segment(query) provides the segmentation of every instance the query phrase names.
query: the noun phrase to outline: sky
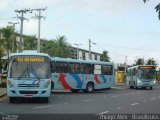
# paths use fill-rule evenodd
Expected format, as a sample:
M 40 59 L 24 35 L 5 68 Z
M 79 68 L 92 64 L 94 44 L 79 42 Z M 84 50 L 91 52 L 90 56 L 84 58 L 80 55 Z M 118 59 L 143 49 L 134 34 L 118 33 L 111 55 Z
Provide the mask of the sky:
M 154 58 L 160 65 L 160 31 L 159 33 L 160 25 L 160 21 L 158 18 L 158 14 L 154 9 L 157 4 L 160 3 L 160 0 L 151 0 L 144 4 L 142 0 L 0 0 L 0 28 L 6 27 L 8 24 L 8 22 L 20 22 L 20 20 L 16 18 L 17 14 L 19 16 L 21 15 L 14 12 L 17 8 L 18 10 L 25 9 L 32 9 L 43 8 L 47 7 L 47 10 L 43 11 L 41 14 L 47 18 L 41 20 L 41 38 L 45 38 L 49 40 L 56 38 L 56 36 L 61 35 L 65 35 L 67 39 L 67 42 L 74 46 L 74 44 L 83 44 L 78 47 L 87 50 L 89 49 L 89 39 L 91 39 L 92 43 L 96 43 L 96 45 L 92 44 L 90 49 L 95 52 L 101 53 L 105 50 L 108 51 L 110 57 L 112 62 L 119 63 L 125 63 L 125 56 L 127 56 L 127 63 L 130 65 L 134 63 L 135 59 L 139 58 L 143 58 L 146 60 L 149 58 Z M 24 21 L 23 33 L 27 35 L 37 35 L 38 31 L 38 23 L 37 19 L 32 19 L 31 17 L 38 13 L 36 11 L 32 13 L 27 13 L 23 15 L 30 20 L 28 21 Z M 20 24 L 15 26 L 18 33 L 20 30 Z

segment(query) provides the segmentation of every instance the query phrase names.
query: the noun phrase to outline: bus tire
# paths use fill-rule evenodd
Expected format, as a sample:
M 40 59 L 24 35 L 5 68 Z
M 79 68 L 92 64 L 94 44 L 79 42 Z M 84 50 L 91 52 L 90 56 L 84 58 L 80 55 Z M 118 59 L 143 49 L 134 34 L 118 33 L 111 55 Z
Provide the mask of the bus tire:
M 154 87 L 150 86 L 150 90 L 154 89 L 152 88 Z
M 10 103 L 14 103 L 15 99 L 14 97 L 9 97 L 9 101 Z
M 55 89 L 54 88 L 54 83 L 55 82 L 51 81 L 51 90 Z
M 94 83 L 90 82 L 89 82 L 86 87 L 85 92 L 89 93 L 93 92 L 94 88 Z
M 133 86 L 131 86 L 131 82 L 129 82 L 129 88 L 132 89 L 133 89 Z
M 77 89 L 71 89 L 71 92 L 76 93 L 77 93 L 81 90 Z

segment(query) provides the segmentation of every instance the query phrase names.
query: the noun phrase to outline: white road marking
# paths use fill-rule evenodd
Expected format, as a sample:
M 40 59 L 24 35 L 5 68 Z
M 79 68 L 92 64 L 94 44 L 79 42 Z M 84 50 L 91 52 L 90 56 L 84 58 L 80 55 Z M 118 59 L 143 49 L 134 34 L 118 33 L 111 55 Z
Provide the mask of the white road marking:
M 146 103 L 146 100 L 143 100 L 144 103 Z
M 122 108 L 120 107 L 116 108 L 120 110 Z
M 63 104 L 69 104 L 67 102 Z
M 109 111 L 107 111 L 99 113 L 99 115 L 103 115 L 104 114 L 109 113 Z
M 133 106 L 140 104 L 138 103 L 132 103 L 134 104 L 130 104 Z
M 93 99 L 90 99 L 86 100 L 81 100 L 84 102 L 88 102 L 93 101 Z
M 137 94 L 135 93 L 130 93 L 133 94 Z
M 159 99 L 160 97 L 160 96 L 158 97 Z
M 39 107 L 35 107 L 32 109 L 38 109 L 47 108 L 51 106 L 41 106 Z
M 156 100 L 156 98 L 151 98 L 151 100 Z
M 116 96 L 110 96 L 113 97 L 118 97 L 118 95 L 114 95 Z
M 112 87 L 113 89 L 117 89 L 122 90 L 126 88 L 116 87 Z
M 104 97 L 104 99 L 108 98 L 109 97 Z

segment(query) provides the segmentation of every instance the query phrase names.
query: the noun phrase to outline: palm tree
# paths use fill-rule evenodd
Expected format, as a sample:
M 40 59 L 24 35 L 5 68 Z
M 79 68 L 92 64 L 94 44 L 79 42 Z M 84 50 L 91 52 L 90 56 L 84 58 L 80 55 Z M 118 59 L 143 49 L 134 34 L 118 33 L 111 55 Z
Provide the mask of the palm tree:
M 146 61 L 146 65 L 158 65 L 156 61 L 152 58 L 150 58 Z
M 66 37 L 64 36 L 57 36 L 59 37 L 55 37 L 57 38 L 53 40 L 55 41 L 51 42 L 52 43 L 52 47 L 50 48 L 49 53 L 53 53 L 51 54 L 58 57 L 62 57 L 66 58 L 70 56 L 70 52 L 69 47 L 71 46 L 67 41 Z
M 26 36 L 25 35 L 23 44 L 24 46 L 24 50 L 36 50 L 36 46 L 37 48 L 36 44 L 37 46 L 36 36 L 28 36 L 30 35 Z
M 14 33 L 13 30 L 11 26 L 7 26 L 6 28 L 2 28 L 1 30 L 2 36 L 3 34 L 2 42 L 3 40 L 3 45 L 6 51 L 7 51 L 7 56 L 9 62 L 9 53 L 12 49 L 12 44 L 14 39 L 14 35 L 13 37 Z
M 110 57 L 108 55 L 108 51 L 103 51 L 103 52 L 100 56 L 100 60 L 102 61 L 109 62 L 110 61 Z
M 134 66 L 139 65 L 144 65 L 144 59 L 142 58 L 137 58 L 137 60 L 135 60 L 135 64 L 133 64 Z

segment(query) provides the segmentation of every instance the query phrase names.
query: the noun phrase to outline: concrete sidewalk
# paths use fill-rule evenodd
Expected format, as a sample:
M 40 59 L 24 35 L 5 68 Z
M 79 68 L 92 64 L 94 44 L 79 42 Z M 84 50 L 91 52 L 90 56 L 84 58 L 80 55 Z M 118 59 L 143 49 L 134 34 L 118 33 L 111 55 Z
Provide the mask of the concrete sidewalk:
M 0 98 L 6 95 L 6 88 L 0 88 Z

